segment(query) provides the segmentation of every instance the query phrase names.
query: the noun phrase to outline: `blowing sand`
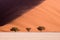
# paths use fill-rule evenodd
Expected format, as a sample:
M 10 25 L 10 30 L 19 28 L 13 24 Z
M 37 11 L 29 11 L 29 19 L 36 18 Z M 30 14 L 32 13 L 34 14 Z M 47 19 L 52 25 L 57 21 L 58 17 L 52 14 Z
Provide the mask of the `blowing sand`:
M 42 32 L 60 32 L 60 0 L 46 0 L 41 4 L 39 5 L 27 12 L 23 15 L 20 17 L 19 17 L 11 22 L 11 23 L 8 24 L 3 26 L 4 27 L 0 27 L 0 31 L 3 32 L 10 32 L 10 30 L 12 27 L 16 27 L 21 30 L 18 32 L 26 32 L 28 31 L 24 28 L 30 27 L 28 28 L 31 28 L 30 32 L 39 32 L 39 30 L 37 30 L 37 27 L 40 26 L 44 26 L 45 28 L 46 29 Z

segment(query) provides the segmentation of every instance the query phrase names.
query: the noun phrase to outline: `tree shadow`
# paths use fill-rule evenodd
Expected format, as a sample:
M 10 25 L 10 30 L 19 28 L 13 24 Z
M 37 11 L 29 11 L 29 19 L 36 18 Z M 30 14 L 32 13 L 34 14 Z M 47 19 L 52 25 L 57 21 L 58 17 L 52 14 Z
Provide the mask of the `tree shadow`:
M 0 0 L 0 26 L 2 26 L 10 22 L 18 17 L 22 15 L 26 12 L 30 10 L 36 6 L 44 1 L 45 0 Z

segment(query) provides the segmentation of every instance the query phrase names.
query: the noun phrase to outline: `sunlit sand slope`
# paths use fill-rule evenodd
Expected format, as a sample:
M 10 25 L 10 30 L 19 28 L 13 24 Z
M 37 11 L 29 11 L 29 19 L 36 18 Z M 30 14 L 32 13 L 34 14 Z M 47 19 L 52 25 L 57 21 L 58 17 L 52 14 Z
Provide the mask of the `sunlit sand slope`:
M 10 28 L 14 27 L 18 27 L 16 28 L 20 29 L 21 32 L 26 32 L 28 31 L 24 28 L 30 27 L 32 29 L 29 31 L 34 32 L 39 32 L 39 30 L 37 30 L 37 27 L 40 26 L 44 26 L 45 28 L 46 29 L 42 32 L 60 32 L 60 0 L 45 0 L 43 3 L 37 6 L 33 9 L 27 12 L 23 15 L 20 17 L 19 17 L 10 23 L 2 27 L 0 27 L 0 30 L 4 31 L 8 31 L 6 32 L 10 31 Z

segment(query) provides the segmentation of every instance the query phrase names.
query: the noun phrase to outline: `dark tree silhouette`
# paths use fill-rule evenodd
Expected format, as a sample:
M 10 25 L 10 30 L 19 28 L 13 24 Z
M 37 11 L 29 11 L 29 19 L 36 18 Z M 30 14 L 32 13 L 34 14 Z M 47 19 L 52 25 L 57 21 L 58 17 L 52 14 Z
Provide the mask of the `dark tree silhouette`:
M 10 30 L 10 31 L 14 31 L 15 32 L 19 31 L 19 29 L 15 27 L 12 27 Z
M 37 28 L 40 32 L 41 31 L 45 30 L 45 27 L 44 26 L 40 26 Z
M 30 32 L 31 28 L 26 28 L 27 31 Z

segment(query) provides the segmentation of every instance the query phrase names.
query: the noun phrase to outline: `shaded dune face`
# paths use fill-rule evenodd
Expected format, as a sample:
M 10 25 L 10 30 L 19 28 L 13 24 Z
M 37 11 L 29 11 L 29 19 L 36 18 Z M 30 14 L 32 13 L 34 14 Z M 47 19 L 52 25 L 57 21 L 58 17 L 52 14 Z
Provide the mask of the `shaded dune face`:
M 26 12 L 31 9 L 38 5 L 39 4 L 43 1 L 45 0 L 0 0 L 0 26 L 2 26 L 10 22 L 19 16 L 20 16 L 25 12 Z

